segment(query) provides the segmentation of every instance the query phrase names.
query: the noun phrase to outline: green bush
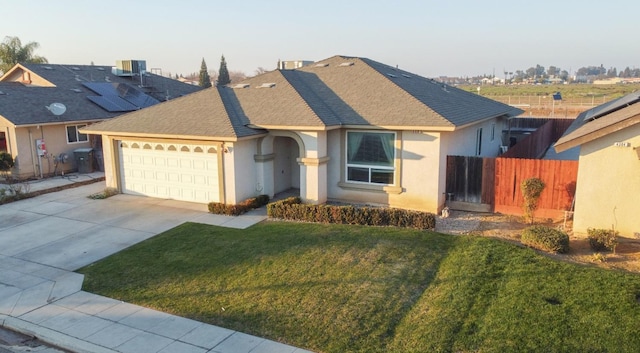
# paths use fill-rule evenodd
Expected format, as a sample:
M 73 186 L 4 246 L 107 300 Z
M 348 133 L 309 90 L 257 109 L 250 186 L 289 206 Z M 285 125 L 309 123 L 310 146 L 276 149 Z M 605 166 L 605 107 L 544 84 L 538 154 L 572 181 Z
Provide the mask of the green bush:
M 14 165 L 14 161 L 12 155 L 6 152 L 0 152 L 0 171 L 8 172 Z
M 538 202 L 542 192 L 545 187 L 545 183 L 541 179 L 533 177 L 522 181 L 521 186 L 521 190 L 523 195 L 524 201 L 523 207 L 525 218 L 526 219 L 533 223 L 535 210 L 538 208 Z
M 210 213 L 217 214 L 235 216 L 240 215 L 249 211 L 253 209 L 261 207 L 269 203 L 269 196 L 265 195 L 260 195 L 254 198 L 250 198 L 238 204 L 227 204 L 216 202 L 212 202 L 208 204 L 208 208 Z
M 374 226 L 394 226 L 421 229 L 435 229 L 435 215 L 431 213 L 389 208 L 378 208 L 330 205 L 315 205 L 303 204 L 299 197 L 292 197 L 283 200 L 268 204 L 267 209 L 268 216 L 272 218 L 310 222 L 345 224 L 354 224 Z
M 602 229 L 598 229 L 588 228 L 587 232 L 588 236 L 589 244 L 592 250 L 597 251 L 603 251 L 607 250 L 615 252 L 615 249 L 618 243 L 617 240 L 618 232 L 614 230 Z
M 524 230 L 521 239 L 522 244 L 533 247 L 537 249 L 550 252 L 565 253 L 569 251 L 569 236 L 565 233 L 557 229 L 549 227 L 537 225 L 528 228 Z

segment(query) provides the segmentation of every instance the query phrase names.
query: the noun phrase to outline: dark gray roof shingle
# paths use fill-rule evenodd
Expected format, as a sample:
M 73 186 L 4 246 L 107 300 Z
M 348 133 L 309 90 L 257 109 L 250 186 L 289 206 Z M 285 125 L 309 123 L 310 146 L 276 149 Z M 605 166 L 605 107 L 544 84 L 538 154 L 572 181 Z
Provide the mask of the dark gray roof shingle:
M 417 129 L 445 129 L 452 130 L 470 123 L 499 116 L 510 116 L 522 113 L 519 109 L 418 76 L 368 59 L 336 56 L 295 70 L 275 70 L 233 84 L 193 95 L 189 98 L 179 99 L 126 115 L 120 118 L 91 127 L 94 132 L 171 134 L 223 138 L 236 138 L 264 134 L 263 128 L 302 129 L 324 129 L 337 126 L 376 126 Z
M 67 65 L 45 64 L 23 64 L 24 67 L 55 85 L 55 87 L 46 87 L 26 86 L 20 83 L 10 82 L 0 82 L 0 89 L 4 94 L 0 95 L 0 115 L 16 125 L 26 125 L 109 119 L 123 113 L 111 112 L 106 111 L 86 97 L 97 95 L 82 83 L 93 82 L 107 82 L 128 84 L 160 101 L 164 101 L 168 98 L 175 98 L 201 90 L 198 86 L 189 85 L 172 79 L 149 73 L 144 77 L 145 81 L 144 87 L 140 87 L 139 77 L 122 77 L 111 74 L 111 66 Z M 56 116 L 44 108 L 54 102 L 63 103 L 67 108 L 66 112 L 60 116 Z

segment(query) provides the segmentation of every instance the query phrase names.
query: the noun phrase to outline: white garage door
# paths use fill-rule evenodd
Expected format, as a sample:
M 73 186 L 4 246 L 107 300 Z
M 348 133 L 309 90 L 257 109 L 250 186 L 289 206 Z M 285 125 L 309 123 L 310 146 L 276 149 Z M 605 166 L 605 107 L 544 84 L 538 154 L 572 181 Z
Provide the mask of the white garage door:
M 123 193 L 168 199 L 172 199 L 202 203 L 219 202 L 218 159 L 216 147 L 212 146 L 194 144 L 162 143 L 128 140 L 122 140 L 119 145 L 121 185 Z

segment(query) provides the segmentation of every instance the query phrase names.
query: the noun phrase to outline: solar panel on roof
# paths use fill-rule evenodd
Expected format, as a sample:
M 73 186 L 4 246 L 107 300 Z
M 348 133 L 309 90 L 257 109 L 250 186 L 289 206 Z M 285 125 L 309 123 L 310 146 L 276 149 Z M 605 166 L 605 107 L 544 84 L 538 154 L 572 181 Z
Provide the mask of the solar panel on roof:
M 125 84 L 118 84 L 117 91 L 120 97 L 140 108 L 148 107 L 159 103 L 159 101 L 152 97 L 140 91 L 129 85 Z
M 132 104 L 118 97 L 113 98 L 113 97 L 108 98 L 104 96 L 88 96 L 87 98 L 93 102 L 109 112 L 127 112 L 137 110 L 138 108 Z
M 604 115 L 608 114 L 632 104 L 636 103 L 640 101 L 640 94 L 636 93 L 633 93 L 611 101 L 592 109 L 585 114 L 584 120 L 585 122 L 596 119 Z
M 88 96 L 90 100 L 110 112 L 126 112 L 148 107 L 160 103 L 156 99 L 142 92 L 130 85 L 121 83 L 99 82 L 83 82 L 83 85 L 101 96 Z
M 118 95 L 117 91 L 114 86 L 114 84 L 105 82 L 83 82 L 82 84 L 86 87 L 98 94 L 105 96 L 114 95 Z

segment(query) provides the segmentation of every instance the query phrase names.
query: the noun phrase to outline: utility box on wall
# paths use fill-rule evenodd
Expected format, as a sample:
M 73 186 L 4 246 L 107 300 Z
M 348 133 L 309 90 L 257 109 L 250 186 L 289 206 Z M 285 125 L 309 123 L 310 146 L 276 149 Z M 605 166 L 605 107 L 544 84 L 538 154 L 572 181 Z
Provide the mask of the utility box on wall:
M 81 148 L 74 150 L 74 156 L 79 173 L 90 173 L 94 171 L 93 162 L 93 148 Z

